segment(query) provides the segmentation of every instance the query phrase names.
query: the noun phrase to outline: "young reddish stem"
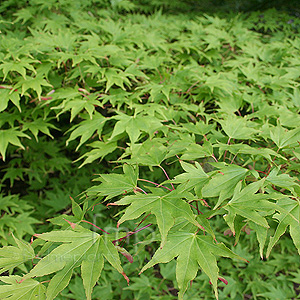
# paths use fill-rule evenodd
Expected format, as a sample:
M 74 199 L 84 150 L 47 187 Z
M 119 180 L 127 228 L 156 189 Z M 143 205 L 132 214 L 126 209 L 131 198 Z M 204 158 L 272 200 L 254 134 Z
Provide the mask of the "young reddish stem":
M 231 165 L 237 156 L 237 154 L 235 154 L 235 155 L 231 161 L 231 163 L 230 163 Z
M 223 161 L 225 161 L 225 159 L 227 154 L 227 150 L 225 150 Z M 231 144 L 230 143 L 231 137 L 229 137 L 228 140 L 227 145 Z
M 271 170 L 272 165 L 274 162 L 276 158 L 276 157 L 275 155 L 271 163 L 270 164 L 269 169 L 267 173 L 266 178 L 268 176 Z M 277 148 L 279 149 L 275 152 L 278 153 L 280 149 L 281 148 Z
M 89 224 L 97 228 L 103 232 L 107 234 L 111 234 L 107 232 L 94 224 L 90 222 L 85 220 L 81 220 L 81 222 L 84 222 Z
M 119 242 L 132 235 L 142 230 L 147 228 L 152 225 L 151 223 L 135 231 L 131 232 L 130 232 L 125 236 L 119 239 L 115 240 L 112 241 L 114 245 L 116 242 Z
M 147 192 L 142 189 L 143 188 L 138 187 L 135 189 L 136 191 L 140 190 L 145 194 L 147 195 Z
M 195 87 L 200 81 L 199 80 L 197 81 L 189 87 L 187 91 L 184 93 L 186 94 L 190 93 L 194 86 Z
M 163 167 L 159 165 L 158 165 L 162 170 L 167 178 L 169 181 L 170 179 L 167 173 Z M 175 190 L 175 189 L 172 183 L 170 183 L 172 187 L 173 190 Z
M 254 170 L 260 173 L 264 173 L 263 174 L 267 175 L 267 173 L 263 171 L 258 170 Z
M 142 219 L 134 229 L 133 232 L 135 232 L 135 231 L 146 219 L 149 215 L 152 215 L 150 213 Z M 122 245 L 121 243 L 120 245 Z
M 150 183 L 156 185 L 156 186 L 164 188 L 170 191 L 173 191 L 167 187 L 166 187 L 162 185 L 160 185 L 156 183 L 149 180 L 143 179 L 139 179 L 137 180 L 142 181 Z
M 210 207 L 206 201 L 207 200 L 201 199 L 200 199 L 204 204 L 204 206 L 209 207 L 210 209 Z
M 196 209 L 196 210 L 198 214 L 199 216 L 199 214 L 203 214 L 199 209 L 191 204 L 188 204 L 195 209 Z
M 212 157 L 217 163 L 218 161 L 214 155 L 215 154 L 212 154 Z

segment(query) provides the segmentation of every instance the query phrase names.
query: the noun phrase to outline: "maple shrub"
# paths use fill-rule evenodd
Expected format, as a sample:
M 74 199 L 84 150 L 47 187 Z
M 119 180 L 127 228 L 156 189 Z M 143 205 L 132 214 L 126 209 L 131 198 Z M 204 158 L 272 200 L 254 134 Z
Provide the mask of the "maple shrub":
M 0 153 L 1 157 L 0 232 L 0 299 L 200 299 L 296 299 L 300 282 L 300 200 L 299 173 L 300 147 L 299 36 L 300 20 L 295 16 L 274 10 L 235 15 L 199 13 L 173 14 L 160 10 L 149 14 L 150 7 L 139 5 L 139 1 L 92 1 L 34 0 L 28 1 L 3 1 L 0 5 L 0 78 Z

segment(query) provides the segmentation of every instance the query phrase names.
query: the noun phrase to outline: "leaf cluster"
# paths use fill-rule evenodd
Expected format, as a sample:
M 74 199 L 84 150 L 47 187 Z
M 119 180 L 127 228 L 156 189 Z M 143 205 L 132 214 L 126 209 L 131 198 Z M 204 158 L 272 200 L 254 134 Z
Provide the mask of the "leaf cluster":
M 279 287 L 254 284 L 264 276 L 257 272 L 260 262 L 258 257 L 282 260 L 278 266 L 267 265 L 264 272 L 271 282 L 288 275 L 295 284 L 298 277 L 295 268 L 285 269 L 281 249 L 287 247 L 291 257 L 300 252 L 299 199 L 300 120 L 299 65 L 299 20 L 274 10 L 246 15 L 212 15 L 168 14 L 158 11 L 150 15 L 139 13 L 148 10 L 134 1 L 33 1 L 27 6 L 7 1 L 0 5 L 1 9 L 10 7 L 1 20 L 0 55 L 0 146 L 2 183 L 0 230 L 1 239 L 0 262 L 1 271 L 10 275 L 1 277 L 0 296 L 4 299 L 52 299 L 62 297 L 97 298 L 119 286 L 123 290 L 115 294 L 118 299 L 163 299 L 191 297 L 202 283 L 205 291 L 212 290 L 216 298 L 242 297 L 248 293 L 271 300 Z M 294 297 L 292 284 L 282 284 L 282 299 Z M 248 283 L 243 285 L 231 265 L 243 273 Z M 127 272 L 134 283 L 126 287 Z M 189 282 L 194 280 L 197 288 L 188 290 Z M 82 290 L 75 290 L 80 276 Z M 50 224 L 36 225 L 51 217 Z M 29 245 L 29 235 L 34 235 L 34 241 Z M 99 235 L 89 225 L 102 231 Z M 218 290 L 218 281 L 222 282 L 223 288 Z M 133 265 L 129 266 L 123 262 L 127 259 Z

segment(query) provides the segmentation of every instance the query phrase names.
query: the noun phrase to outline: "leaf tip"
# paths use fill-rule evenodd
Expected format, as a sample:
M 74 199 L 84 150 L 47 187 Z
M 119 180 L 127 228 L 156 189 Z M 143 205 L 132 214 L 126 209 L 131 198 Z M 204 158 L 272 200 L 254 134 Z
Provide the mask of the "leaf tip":
M 223 277 L 219 277 L 218 279 L 227 285 L 228 285 L 228 281 L 224 278 Z
M 75 229 L 76 225 L 76 223 L 71 222 L 64 218 L 63 218 L 68 224 L 69 222 L 69 226 L 70 225 L 72 229 Z
M 126 280 L 129 287 L 129 279 L 127 275 L 126 275 L 124 271 L 121 273 Z

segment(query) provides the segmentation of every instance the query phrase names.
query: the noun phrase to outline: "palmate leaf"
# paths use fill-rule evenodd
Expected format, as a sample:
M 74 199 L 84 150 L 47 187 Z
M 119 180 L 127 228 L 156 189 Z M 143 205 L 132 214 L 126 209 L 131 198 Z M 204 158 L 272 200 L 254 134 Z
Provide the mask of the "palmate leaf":
M 0 273 L 2 273 L 8 270 L 10 270 L 16 267 L 21 265 L 25 262 L 34 258 L 35 254 L 33 248 L 28 244 L 16 238 L 14 238 L 17 244 L 17 247 L 13 246 L 5 246 L 1 248 L 0 249 Z
M 131 154 L 131 158 L 129 159 L 124 159 L 123 161 L 125 162 L 147 166 L 151 166 L 151 167 L 160 165 L 164 159 L 166 159 L 168 148 L 164 145 L 162 140 L 160 139 L 151 139 L 153 140 L 148 139 L 148 140 L 142 143 L 136 144 L 132 144 L 132 145 L 126 154 Z
M 258 131 L 246 125 L 251 124 L 251 122 L 246 120 L 245 118 L 237 117 L 233 114 L 231 117 L 225 120 L 221 121 L 219 121 L 223 129 L 229 138 L 240 139 L 252 139 L 254 134 L 258 132 Z
M 213 148 L 210 142 L 205 141 L 203 144 L 204 145 L 198 145 L 200 144 L 193 143 L 187 146 L 182 156 L 181 155 L 181 159 L 186 160 L 195 160 L 201 158 L 208 157 L 212 156 L 213 152 Z
M 38 281 L 31 279 L 29 279 L 20 283 L 22 277 L 18 276 L 1 276 L 0 281 L 7 284 L 0 285 L 0 299 L 19 300 L 46 300 L 46 287 Z
M 75 98 L 71 100 L 67 100 L 63 101 L 61 105 L 54 107 L 50 108 L 53 109 L 60 109 L 59 113 L 57 114 L 57 118 L 62 114 L 70 110 L 71 111 L 70 122 L 71 123 L 78 114 L 83 110 L 85 110 L 89 115 L 91 119 L 93 118 L 93 114 L 95 110 L 95 107 L 100 105 L 100 103 L 95 97 L 91 97 L 91 99 L 85 98 Z
M 25 137 L 30 139 L 30 137 L 24 133 L 20 131 L 19 131 L 15 128 L 9 128 L 11 129 L 4 130 L 0 130 L 0 153 L 2 156 L 3 161 L 5 161 L 5 157 L 6 151 L 8 144 L 11 144 L 19 147 L 23 149 L 24 149 L 24 146 L 21 144 L 20 137 Z
M 91 119 L 88 119 L 81 122 L 70 129 L 70 131 L 72 131 L 70 136 L 66 142 L 66 146 L 68 146 L 69 142 L 75 139 L 80 136 L 80 142 L 76 149 L 76 152 L 80 147 L 80 146 L 86 142 L 94 133 L 96 131 L 99 136 L 100 136 L 102 129 L 105 124 L 105 123 L 108 120 L 99 113 L 95 112 L 92 117 Z
M 294 195 L 295 191 L 293 190 L 298 186 L 300 186 L 296 183 L 296 179 L 294 178 L 293 178 L 287 174 L 278 174 L 280 170 L 279 168 L 274 168 L 269 174 L 266 178 L 266 182 L 268 182 L 276 186 L 284 188 L 291 191 Z
M 210 181 L 203 187 L 202 192 L 203 197 L 219 197 L 218 201 L 214 209 L 221 205 L 224 200 L 232 195 L 235 187 L 240 180 L 244 179 L 249 170 L 236 165 L 228 165 L 230 166 L 221 167 L 219 173 L 213 175 Z
M 273 218 L 278 220 L 278 224 L 276 230 L 274 234 L 270 239 L 267 250 L 266 257 L 268 257 L 272 249 L 279 239 L 286 231 L 289 226 L 289 231 L 295 245 L 300 255 L 300 206 L 299 199 L 292 199 L 286 196 L 287 197 L 283 197 L 277 201 L 278 206 L 284 208 L 284 211 L 281 211 L 273 216 Z
M 197 196 L 200 196 L 203 185 L 208 181 L 209 177 L 204 171 L 200 164 L 196 161 L 195 166 L 192 165 L 182 161 L 180 161 L 180 163 L 182 167 L 185 171 L 186 173 L 179 174 L 172 182 L 175 183 L 183 183 L 187 182 L 185 186 L 186 191 L 187 190 L 194 189 Z
M 38 76 L 38 75 L 35 77 L 30 77 L 29 79 L 25 79 L 23 78 L 19 80 L 15 87 L 16 89 L 20 87 L 22 87 L 22 95 L 24 95 L 27 90 L 30 89 L 34 90 L 36 92 L 39 99 L 41 98 L 42 88 L 44 86 L 53 88 L 53 86 L 46 81 L 42 76 Z
M 116 137 L 124 132 L 128 134 L 131 143 L 135 143 L 138 139 L 142 131 L 146 132 L 150 135 L 154 133 L 155 131 L 160 129 L 162 126 L 161 122 L 157 118 L 153 117 L 147 116 L 140 114 L 133 116 L 129 116 L 125 114 L 118 112 L 118 115 L 112 118 L 118 120 L 111 135 L 110 140 L 114 141 Z
M 275 156 L 285 160 L 287 159 L 275 151 L 271 149 L 267 148 L 258 148 L 252 147 L 246 144 L 237 143 L 231 145 L 219 143 L 218 145 L 219 149 L 219 155 L 221 156 L 224 151 L 228 151 L 234 154 L 245 154 L 255 156 L 261 156 L 265 158 L 271 162 L 272 160 L 271 155 Z
M 38 62 L 36 60 L 28 59 L 30 58 L 25 58 L 23 57 L 22 59 L 18 61 L 18 60 L 6 62 L 4 62 L 0 65 L 0 69 L 2 69 L 4 76 L 3 81 L 4 81 L 9 71 L 10 72 L 15 71 L 21 75 L 22 75 L 25 80 L 26 80 L 26 70 L 29 70 L 33 72 L 33 73 L 37 73 L 36 72 L 34 68 L 30 63 Z
M 204 229 L 195 219 L 195 217 L 188 203 L 184 199 L 187 195 L 186 191 L 181 192 L 177 190 L 164 194 L 140 194 L 127 196 L 120 200 L 114 203 L 110 203 L 110 205 L 130 205 L 125 211 L 125 213 L 118 222 L 119 225 L 128 220 L 136 219 L 145 213 L 150 213 L 155 215 L 160 233 L 161 233 L 161 247 L 163 247 L 166 241 L 167 235 L 169 231 L 173 226 L 175 222 L 175 219 L 180 217 L 185 219 L 199 228 Z
M 23 126 L 23 130 L 30 130 L 34 136 L 37 142 L 38 140 L 38 133 L 41 132 L 47 135 L 53 139 L 53 137 L 50 132 L 49 129 L 50 128 L 58 130 L 60 130 L 53 125 L 54 124 L 49 123 L 44 120 L 40 118 L 41 119 L 36 119 L 30 122 L 24 122 Z
M 223 208 L 227 210 L 228 214 L 224 216 L 225 219 L 234 235 L 235 233 L 234 221 L 237 215 L 241 216 L 265 228 L 270 228 L 264 216 L 263 216 L 258 212 L 263 212 L 269 214 L 273 214 L 276 207 L 277 206 L 273 203 L 266 200 L 273 196 L 267 194 L 255 193 L 263 186 L 264 180 L 261 180 L 250 184 L 241 190 L 241 182 L 238 183 L 234 191 L 234 194 L 232 198 Z
M 85 158 L 84 162 L 78 167 L 80 168 L 86 164 L 92 163 L 94 161 L 100 158 L 101 158 L 101 160 L 108 154 L 113 152 L 113 151 L 117 149 L 117 143 L 115 142 L 107 143 L 99 141 L 96 141 L 87 145 L 91 147 L 94 149 L 88 152 L 87 152 L 76 160 L 77 161 L 78 161 Z
M 32 270 L 22 278 L 21 282 L 25 282 L 28 278 L 44 276 L 56 272 L 56 275 L 52 277 L 47 289 L 46 296 L 46 300 L 51 300 L 55 298 L 59 292 L 63 290 L 68 284 L 71 278 L 74 268 L 81 266 L 81 274 L 86 294 L 88 300 L 91 300 L 91 293 L 93 288 L 100 276 L 104 263 L 104 258 L 119 272 L 123 275 L 126 280 L 129 281 L 121 266 L 118 252 L 111 240 L 116 238 L 112 235 L 103 236 L 82 227 L 76 224 L 72 223 L 73 230 L 55 231 L 42 234 L 36 234 L 35 236 L 46 241 L 54 242 L 62 244 L 56 248 L 38 262 Z
M 8 86 L 2 86 L 2 87 L 0 90 L 0 112 L 4 111 L 7 108 L 9 101 L 13 102 L 13 103 L 21 112 L 20 101 L 20 92 L 16 91 L 18 90 L 13 90 L 12 92 L 12 88 Z
M 299 127 L 289 131 L 281 126 L 280 124 L 277 124 L 277 126 L 271 129 L 270 132 L 270 136 L 271 138 L 278 147 L 279 149 L 284 148 L 289 146 L 300 141 L 300 129 Z
M 91 187 L 87 191 L 87 195 L 93 195 L 106 196 L 107 200 L 119 195 L 134 191 L 137 187 L 138 173 L 138 168 L 134 168 L 130 165 L 124 164 L 123 167 L 124 174 L 101 174 L 99 178 L 94 180 L 103 182 L 100 185 Z
M 196 233 L 184 232 L 170 233 L 167 241 L 163 248 L 159 248 L 149 262 L 142 268 L 141 272 L 142 272 L 158 263 L 166 263 L 177 257 L 176 272 L 176 277 L 179 289 L 178 299 L 182 300 L 184 294 L 187 289 L 189 282 L 195 278 L 199 268 L 205 272 L 213 286 L 217 300 L 218 298 L 217 285 L 217 281 L 219 277 L 219 271 L 217 265 L 216 256 L 220 256 L 240 259 L 246 261 L 246 260 L 235 254 L 222 243 L 218 244 L 214 243 L 213 238 L 209 236 L 200 235 Z

